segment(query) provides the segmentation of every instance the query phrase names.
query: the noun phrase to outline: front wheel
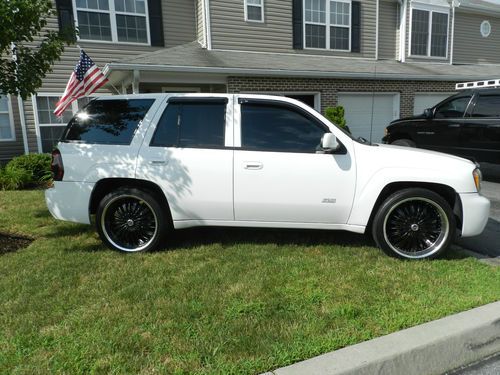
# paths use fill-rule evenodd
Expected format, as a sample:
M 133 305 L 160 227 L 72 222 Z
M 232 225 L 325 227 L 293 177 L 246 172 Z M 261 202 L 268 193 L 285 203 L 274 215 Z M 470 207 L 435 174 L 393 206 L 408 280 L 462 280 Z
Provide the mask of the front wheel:
M 454 215 L 447 201 L 437 194 L 430 190 L 418 188 L 410 188 L 395 193 L 388 197 L 380 207 L 374 218 L 372 230 L 373 237 L 378 246 L 386 253 L 391 256 L 408 259 L 432 259 L 444 254 L 455 237 L 456 223 Z
M 147 251 L 157 249 L 162 242 L 166 232 L 169 227 L 164 208 L 161 207 L 154 195 L 144 191 L 134 188 L 121 188 L 106 195 L 101 201 L 97 210 L 96 221 L 97 230 L 103 242 L 109 247 L 116 250 L 127 252 L 134 252 Z

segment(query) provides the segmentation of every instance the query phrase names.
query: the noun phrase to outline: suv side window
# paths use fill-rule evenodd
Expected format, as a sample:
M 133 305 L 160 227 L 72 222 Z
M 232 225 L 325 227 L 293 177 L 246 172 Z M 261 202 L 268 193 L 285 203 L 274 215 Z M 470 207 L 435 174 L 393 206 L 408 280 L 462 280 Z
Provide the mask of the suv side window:
M 179 101 L 171 100 L 158 123 L 150 145 L 159 147 L 220 148 L 224 147 L 225 139 L 225 121 L 226 101 L 214 100 L 205 101 L 201 100 L 193 101 L 194 100 Z
M 252 150 L 272 151 L 281 152 L 291 152 L 314 153 L 320 144 L 323 134 L 329 130 L 306 113 L 289 106 L 271 103 L 250 103 L 243 103 L 241 107 L 241 116 L 242 148 Z
M 66 128 L 62 137 L 62 141 L 68 141 L 95 144 L 129 145 L 139 124 L 146 114 L 153 103 L 154 99 L 115 99 L 111 100 L 96 100 L 92 101 L 70 120 Z
M 469 96 L 465 96 L 457 98 L 451 100 L 446 102 L 437 108 L 435 114 L 435 118 L 459 118 L 463 117 L 471 98 L 470 94 Z
M 478 98 L 471 117 L 500 117 L 500 94 L 480 94 Z

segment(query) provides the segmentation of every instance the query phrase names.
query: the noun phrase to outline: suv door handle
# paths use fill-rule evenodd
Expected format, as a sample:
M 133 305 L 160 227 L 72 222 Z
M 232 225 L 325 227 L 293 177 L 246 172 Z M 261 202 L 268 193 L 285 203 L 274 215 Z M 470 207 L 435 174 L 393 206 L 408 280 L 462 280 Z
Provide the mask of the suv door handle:
M 448 127 L 452 128 L 456 128 L 460 127 L 460 124 L 449 124 Z
M 263 168 L 263 164 L 260 162 L 244 162 L 244 168 L 250 170 L 259 170 Z
M 164 160 L 150 160 L 149 163 L 153 165 L 163 165 L 168 163 Z

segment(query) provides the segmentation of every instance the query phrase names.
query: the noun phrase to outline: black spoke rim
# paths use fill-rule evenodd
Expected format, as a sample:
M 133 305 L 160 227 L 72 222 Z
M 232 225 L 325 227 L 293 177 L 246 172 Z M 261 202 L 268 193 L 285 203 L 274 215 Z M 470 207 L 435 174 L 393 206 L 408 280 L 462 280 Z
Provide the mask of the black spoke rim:
M 443 209 L 433 201 L 423 198 L 411 198 L 402 201 L 395 205 L 388 213 L 385 218 L 384 227 L 384 235 L 387 242 L 391 249 L 403 256 L 413 258 L 422 258 L 433 254 L 440 250 L 444 244 L 448 235 L 449 229 L 449 225 L 447 217 Z
M 157 230 L 157 219 L 153 210 L 149 204 L 143 200 L 133 196 L 121 196 L 108 203 L 103 213 L 102 229 L 106 237 L 116 248 L 126 251 L 139 251 L 145 248 L 154 240 Z

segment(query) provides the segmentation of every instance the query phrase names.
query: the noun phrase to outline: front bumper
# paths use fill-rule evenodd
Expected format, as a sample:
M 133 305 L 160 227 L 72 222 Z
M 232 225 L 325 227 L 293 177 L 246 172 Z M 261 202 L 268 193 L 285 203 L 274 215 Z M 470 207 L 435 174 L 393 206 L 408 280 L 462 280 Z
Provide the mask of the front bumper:
M 461 199 L 463 216 L 462 219 L 462 237 L 469 237 L 481 234 L 485 227 L 489 218 L 490 202 L 487 198 L 477 193 L 463 193 L 459 194 Z
M 69 221 L 87 224 L 90 224 L 89 207 L 90 199 L 93 188 L 95 184 L 93 183 L 75 182 L 59 182 L 54 182 L 54 187 L 50 188 L 45 191 L 45 199 L 48 208 L 53 217 L 60 220 Z

